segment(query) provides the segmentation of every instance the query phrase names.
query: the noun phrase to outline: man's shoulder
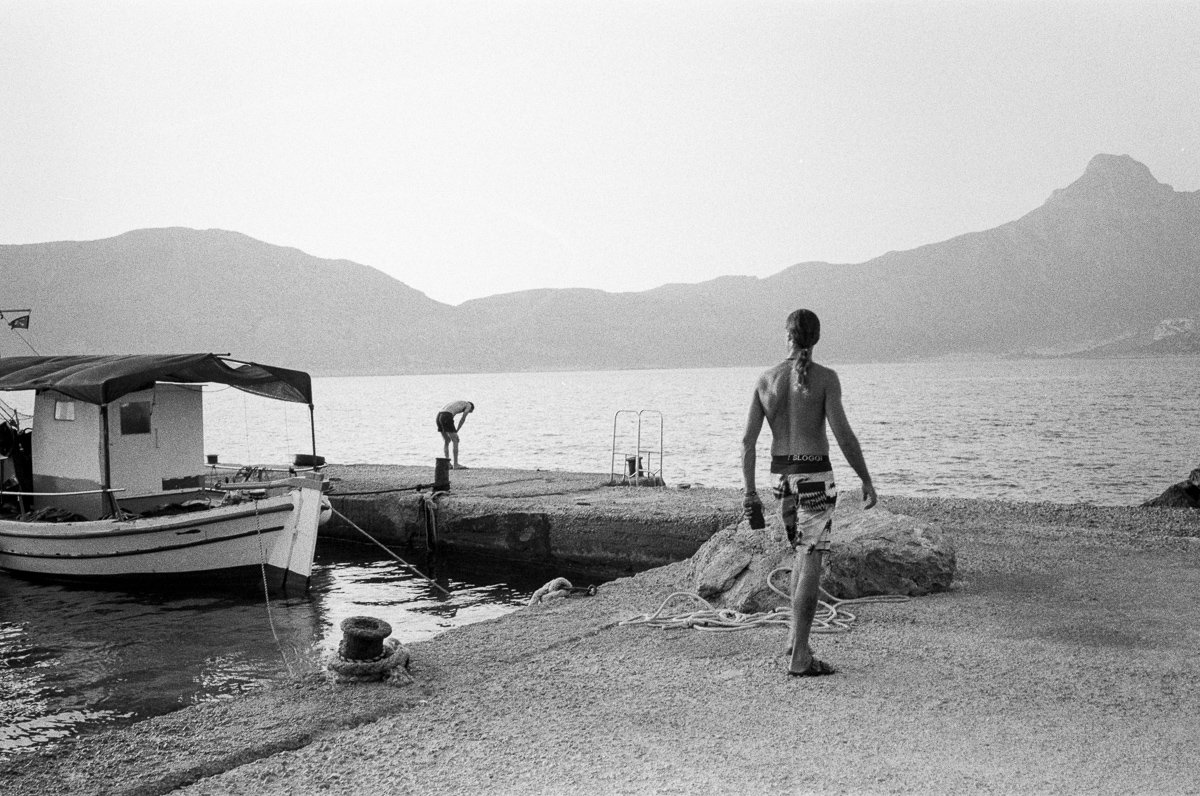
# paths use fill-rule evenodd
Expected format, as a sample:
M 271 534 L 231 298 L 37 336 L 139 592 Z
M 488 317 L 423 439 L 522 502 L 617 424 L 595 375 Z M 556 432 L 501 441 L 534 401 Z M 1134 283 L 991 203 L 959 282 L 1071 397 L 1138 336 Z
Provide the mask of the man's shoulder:
M 778 385 L 790 379 L 792 371 L 792 363 L 789 359 L 769 368 L 761 373 L 756 382 L 756 388 L 761 390 L 777 388 Z
M 835 370 L 827 366 L 814 362 L 810 366 L 809 370 L 810 378 L 833 381 L 838 379 L 838 375 Z
M 793 365 L 792 360 L 785 360 L 762 372 L 760 376 L 760 380 L 771 380 L 777 378 L 782 374 L 786 374 L 791 372 Z

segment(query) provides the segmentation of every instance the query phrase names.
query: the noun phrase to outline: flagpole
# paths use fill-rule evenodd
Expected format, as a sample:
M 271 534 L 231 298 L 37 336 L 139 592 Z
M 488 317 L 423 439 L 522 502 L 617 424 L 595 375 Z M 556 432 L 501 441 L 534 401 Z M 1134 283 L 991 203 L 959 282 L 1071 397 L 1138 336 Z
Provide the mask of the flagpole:
M 0 321 L 4 320 L 4 313 L 20 314 L 8 321 L 8 325 L 11 331 L 15 332 L 19 330 L 29 330 L 31 308 L 23 308 L 17 309 L 9 308 L 7 309 L 0 309 Z M 37 351 L 24 336 L 25 335 L 17 335 L 32 352 L 37 355 Z

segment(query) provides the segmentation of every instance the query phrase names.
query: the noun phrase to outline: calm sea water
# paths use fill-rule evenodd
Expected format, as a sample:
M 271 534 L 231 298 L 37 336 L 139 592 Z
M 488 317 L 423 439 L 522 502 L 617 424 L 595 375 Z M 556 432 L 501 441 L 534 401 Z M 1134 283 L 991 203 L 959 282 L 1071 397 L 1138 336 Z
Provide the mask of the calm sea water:
M 1200 425 L 1194 421 L 1200 357 L 1145 360 L 1020 360 L 839 366 L 847 410 L 880 493 L 1110 505 L 1137 504 L 1160 493 L 1200 463 Z M 315 379 L 318 451 L 332 462 L 430 464 L 443 452 L 433 419 L 440 406 L 458 397 L 475 402 L 477 409 L 463 427 L 460 461 L 466 465 L 606 473 L 624 466 L 624 455 L 637 451 L 638 410 L 653 410 L 641 416 L 641 442 L 656 470 L 661 439 L 662 471 L 667 484 L 740 485 L 740 440 L 753 384 L 761 368 L 334 378 Z M 219 452 L 223 461 L 281 463 L 311 447 L 307 408 L 260 401 L 231 389 L 210 395 L 212 409 L 206 431 L 209 452 Z M 835 468 L 845 489 L 855 480 L 835 450 Z M 763 430 L 759 460 L 765 475 L 770 432 Z
M 163 595 L 100 591 L 28 582 L 0 573 L 0 758 L 52 744 L 55 739 L 160 714 L 197 702 L 229 697 L 291 674 L 317 670 L 323 653 L 336 649 L 343 618 L 364 613 L 392 623 L 394 637 L 406 643 L 517 609 L 548 577 L 547 573 L 484 571 L 431 572 L 428 561 L 412 561 L 453 593 L 449 599 L 372 547 L 321 544 L 310 595 L 265 603 L 260 595 Z M 881 493 L 1132 506 L 1156 495 L 1200 463 L 1200 426 L 1194 419 L 1200 359 L 964 362 L 840 366 L 847 410 Z M 623 468 L 625 455 L 638 451 L 639 409 L 642 458 L 670 484 L 739 485 L 740 439 L 754 379 L 761 368 L 731 369 L 501 374 L 315 379 L 317 449 L 331 462 L 430 464 L 442 451 L 433 416 L 444 403 L 462 397 L 478 405 L 462 430 L 461 460 L 468 465 L 608 473 Z M 218 389 L 207 396 L 206 448 L 226 462 L 285 463 L 311 446 L 308 410 Z M 841 487 L 853 486 L 853 474 L 834 453 Z M 764 428 L 759 462 L 765 463 L 770 438 Z

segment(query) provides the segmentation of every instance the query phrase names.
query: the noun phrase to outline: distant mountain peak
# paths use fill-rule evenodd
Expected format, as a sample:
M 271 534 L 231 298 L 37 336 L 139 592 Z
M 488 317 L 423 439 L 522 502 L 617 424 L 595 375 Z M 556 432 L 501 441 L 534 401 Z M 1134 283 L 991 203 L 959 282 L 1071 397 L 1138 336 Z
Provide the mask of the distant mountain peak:
M 1152 207 L 1169 200 L 1175 193 L 1172 187 L 1157 181 L 1147 166 L 1127 155 L 1097 154 L 1088 164 L 1082 176 L 1066 187 L 1053 192 L 1047 206 L 1064 206 L 1077 209 L 1084 208 L 1104 209 L 1119 207 L 1126 209 Z
M 1094 156 L 1089 162 L 1085 170 L 1085 174 L 1103 175 L 1109 178 L 1130 178 L 1157 183 L 1148 167 L 1128 155 L 1116 155 L 1100 153 Z

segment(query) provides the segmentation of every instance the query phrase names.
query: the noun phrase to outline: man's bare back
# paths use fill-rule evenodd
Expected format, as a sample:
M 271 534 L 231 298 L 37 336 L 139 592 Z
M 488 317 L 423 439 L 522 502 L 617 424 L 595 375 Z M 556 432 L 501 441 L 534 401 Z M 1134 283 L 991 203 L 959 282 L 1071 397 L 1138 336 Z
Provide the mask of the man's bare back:
M 828 368 L 812 362 L 809 366 L 806 392 L 796 389 L 794 383 L 794 362 L 790 358 L 762 374 L 755 390 L 772 434 L 772 455 L 828 455 L 829 444 L 826 432 L 826 397 L 831 383 L 836 383 L 836 373 Z

